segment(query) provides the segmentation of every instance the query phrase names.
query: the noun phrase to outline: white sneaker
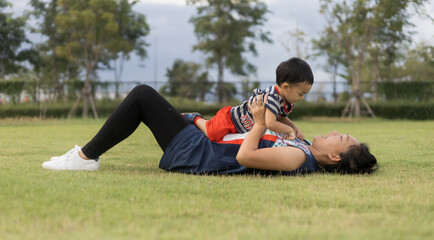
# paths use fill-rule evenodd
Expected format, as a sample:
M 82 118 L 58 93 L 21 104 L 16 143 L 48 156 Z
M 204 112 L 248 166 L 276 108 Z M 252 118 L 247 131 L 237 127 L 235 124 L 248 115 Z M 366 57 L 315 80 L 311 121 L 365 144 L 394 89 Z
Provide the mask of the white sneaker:
M 42 163 L 42 167 L 46 169 L 55 170 L 98 170 L 100 165 L 99 158 L 90 160 L 85 160 L 79 156 L 78 152 L 81 148 L 76 145 L 75 147 L 63 155 L 56 157 L 52 157 L 50 161 L 45 161 L 47 162 Z
M 69 155 L 78 148 L 78 150 L 82 148 L 77 145 L 75 145 L 75 147 L 66 153 L 60 156 L 55 156 L 51 157 L 50 161 L 54 161 L 63 159 L 64 158 L 68 155 Z

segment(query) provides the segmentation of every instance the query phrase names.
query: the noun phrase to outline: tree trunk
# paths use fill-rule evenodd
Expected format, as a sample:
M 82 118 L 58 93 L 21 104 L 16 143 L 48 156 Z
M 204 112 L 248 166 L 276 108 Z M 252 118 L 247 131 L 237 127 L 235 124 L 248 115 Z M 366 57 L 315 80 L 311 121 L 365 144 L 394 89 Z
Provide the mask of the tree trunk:
M 354 93 L 354 112 L 355 110 L 354 114 L 356 118 L 360 118 L 361 114 L 360 107 L 360 99 L 361 95 L 359 90 L 357 89 Z
M 70 118 L 74 115 L 75 115 L 76 111 L 77 111 L 78 105 L 81 99 L 81 95 L 79 95 L 73 106 L 68 114 L 67 118 L 69 119 Z
M 375 118 L 375 114 L 374 113 L 367 102 L 363 97 L 362 93 L 360 90 L 360 71 L 361 67 L 359 64 L 355 66 L 352 63 L 352 70 L 351 74 L 352 78 L 352 92 L 348 101 L 345 107 L 341 116 L 341 117 L 345 117 L 348 113 L 348 118 L 352 118 L 353 114 L 356 118 L 360 118 L 361 114 L 361 103 L 364 103 L 363 104 L 367 110 L 368 114 L 374 118 Z
M 114 62 L 114 69 L 115 85 L 115 99 L 118 99 L 119 97 L 119 91 L 120 77 L 120 73 L 118 72 L 118 68 L 117 59 L 115 59 Z
M 95 119 L 98 119 L 98 117 L 94 100 L 91 94 L 89 83 L 89 76 L 90 74 L 87 70 L 86 75 L 86 77 L 84 85 L 81 92 L 83 93 L 81 95 L 77 97 L 77 99 L 72 108 L 68 114 L 68 118 L 70 118 L 75 114 L 78 107 L 78 104 L 81 98 L 82 96 L 83 98 L 83 103 L 82 118 L 87 118 L 89 110 L 89 105 L 90 103 L 92 109 L 93 115 Z
M 358 58 L 359 62 L 356 62 L 353 57 L 351 63 L 351 70 L 352 90 L 352 96 L 349 101 L 353 101 L 353 102 L 350 109 L 349 116 L 351 116 L 354 114 L 356 118 L 360 118 L 360 100 L 361 94 L 359 86 L 360 80 L 360 72 L 361 68 L 360 59 L 360 54 L 359 52 Z
M 352 80 L 353 89 L 354 107 L 354 112 L 353 112 L 356 118 L 359 118 L 360 116 L 360 100 L 361 94 L 359 86 L 360 81 L 359 70 L 361 69 L 353 69 L 353 75 Z
M 85 80 L 85 84 L 82 90 L 83 98 L 83 105 L 82 114 L 82 118 L 87 118 L 88 114 L 89 97 L 90 93 L 89 87 L 88 84 L 88 80 Z
M 333 87 L 332 98 L 333 98 L 333 102 L 336 103 L 338 99 L 338 96 L 336 88 L 337 87 L 336 84 L 337 67 L 337 64 L 334 64 L 333 67 L 331 74 L 331 78 Z
M 82 91 L 83 101 L 82 118 L 87 118 L 88 114 L 89 97 L 90 93 L 89 85 L 90 73 L 90 66 L 89 61 L 86 61 L 86 75 L 84 85 Z M 85 56 L 87 59 L 86 53 Z
M 117 80 L 116 79 L 115 86 L 115 99 L 121 98 L 120 97 L 119 90 L 119 86 L 120 82 Z
M 92 109 L 93 115 L 95 119 L 98 119 L 98 117 L 94 100 L 91 93 L 89 83 L 89 75 L 87 72 L 86 77 L 85 84 L 82 91 L 83 93 L 83 109 L 82 116 L 83 118 L 87 118 L 88 116 L 89 108 L 89 104 L 90 104 Z
M 85 40 L 84 47 L 84 52 L 85 62 L 86 74 L 84 86 L 82 90 L 83 96 L 83 105 L 82 118 L 87 118 L 88 114 L 89 104 L 91 104 L 94 115 L 96 119 L 98 118 L 96 112 L 95 104 L 92 97 L 91 98 L 91 93 L 89 85 L 90 78 L 92 71 L 96 65 L 97 59 L 96 57 L 93 62 L 92 59 L 87 50 L 89 45 L 90 44 L 86 41 Z
M 226 102 L 226 98 L 225 94 L 223 80 L 224 68 L 223 64 L 224 65 L 222 58 L 219 62 L 218 60 L 218 80 L 217 84 L 218 98 L 219 103 L 224 103 Z

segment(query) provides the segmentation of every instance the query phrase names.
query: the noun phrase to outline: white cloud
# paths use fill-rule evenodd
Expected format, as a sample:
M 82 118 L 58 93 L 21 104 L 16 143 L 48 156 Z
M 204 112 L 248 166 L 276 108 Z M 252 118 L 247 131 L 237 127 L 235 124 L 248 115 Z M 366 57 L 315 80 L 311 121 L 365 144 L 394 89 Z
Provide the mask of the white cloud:
M 416 43 L 421 41 L 426 42 L 433 44 L 434 34 L 434 24 L 427 19 L 427 17 L 425 17 L 414 16 L 409 20 L 416 25 L 415 26 L 415 27 L 411 29 L 416 31 L 416 33 L 413 37 L 413 42 Z M 433 20 L 434 18 L 434 1 L 430 2 L 432 3 L 426 3 L 425 6 L 426 14 L 430 16 Z

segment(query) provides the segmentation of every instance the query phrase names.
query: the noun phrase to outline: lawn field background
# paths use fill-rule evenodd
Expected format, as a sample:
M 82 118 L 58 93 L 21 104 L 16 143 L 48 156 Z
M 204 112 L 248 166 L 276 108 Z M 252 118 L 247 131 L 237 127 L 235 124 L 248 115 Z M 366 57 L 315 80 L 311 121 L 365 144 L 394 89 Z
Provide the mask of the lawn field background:
M 41 168 L 41 163 L 53 156 L 63 154 L 76 144 L 82 146 L 92 138 L 105 120 L 74 120 L 2 119 L 0 126 L 0 239 L 247 239 L 434 239 L 434 121 L 411 121 L 322 119 L 300 120 L 296 122 L 308 139 L 334 130 L 354 136 L 361 142 L 366 142 L 379 161 L 380 168 L 374 175 L 351 175 L 317 174 L 291 177 L 279 176 L 236 175 L 232 176 L 200 176 L 166 172 L 157 168 L 162 152 L 147 127 L 142 124 L 134 134 L 102 156 L 100 170 L 93 172 L 67 171 L 49 171 Z

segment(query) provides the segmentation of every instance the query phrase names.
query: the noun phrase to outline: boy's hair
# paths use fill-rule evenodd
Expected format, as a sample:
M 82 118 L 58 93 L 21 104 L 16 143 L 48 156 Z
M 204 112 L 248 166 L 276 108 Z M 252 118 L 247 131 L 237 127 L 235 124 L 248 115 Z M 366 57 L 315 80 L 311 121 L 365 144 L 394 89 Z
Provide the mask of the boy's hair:
M 294 57 L 286 61 L 280 63 L 276 69 L 276 84 L 280 86 L 285 82 L 290 84 L 293 83 L 305 82 L 308 84 L 313 85 L 314 81 L 314 77 L 311 69 L 308 63 L 301 59 L 296 57 Z
M 327 172 L 346 174 L 363 174 L 367 173 L 368 174 L 372 173 L 378 169 L 377 161 L 374 155 L 371 154 L 367 145 L 363 143 L 357 145 L 351 145 L 347 151 L 339 154 L 341 159 L 338 163 L 330 165 L 323 166 L 323 169 Z

